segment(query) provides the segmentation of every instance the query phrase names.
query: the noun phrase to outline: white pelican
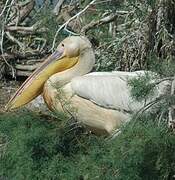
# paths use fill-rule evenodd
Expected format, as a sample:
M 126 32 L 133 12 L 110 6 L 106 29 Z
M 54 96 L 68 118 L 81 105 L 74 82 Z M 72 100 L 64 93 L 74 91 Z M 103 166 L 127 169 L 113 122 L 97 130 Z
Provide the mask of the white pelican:
M 144 71 L 130 72 L 122 72 L 118 71 L 114 72 L 101 72 L 89 73 L 93 68 L 95 61 L 93 50 L 88 39 L 82 36 L 71 36 L 62 41 L 57 48 L 57 50 L 26 80 L 11 99 L 7 105 L 7 109 L 12 109 L 17 108 L 29 102 L 42 93 L 45 101 L 50 110 L 54 110 L 63 111 L 76 117 L 76 119 L 84 124 L 96 133 L 101 132 L 110 134 L 123 123 L 129 121 L 132 113 L 144 106 L 144 102 L 138 102 L 132 99 L 130 92 L 130 88 L 127 83 L 128 79 L 134 78 L 145 73 Z M 159 96 L 164 90 L 165 85 L 160 84 L 156 96 Z

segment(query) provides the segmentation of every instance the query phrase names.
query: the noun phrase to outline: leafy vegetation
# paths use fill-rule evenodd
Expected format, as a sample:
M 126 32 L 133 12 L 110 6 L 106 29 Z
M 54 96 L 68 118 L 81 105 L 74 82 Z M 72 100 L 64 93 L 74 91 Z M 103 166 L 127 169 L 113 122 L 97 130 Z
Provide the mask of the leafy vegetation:
M 153 81 L 155 78 L 154 76 L 149 73 L 144 73 L 146 74 L 141 76 L 141 75 L 137 78 L 132 79 L 128 81 L 128 85 L 132 87 L 131 92 L 132 97 L 136 99 L 138 101 L 146 100 L 147 99 L 151 97 L 155 94 L 154 89 L 155 91 L 155 83 L 153 83 Z
M 162 179 L 172 179 L 175 172 L 174 168 L 175 162 L 175 137 L 173 133 L 169 131 L 163 123 L 158 124 L 154 123 L 149 115 L 145 115 L 145 117 L 138 121 L 134 121 L 125 126 L 122 132 L 116 139 L 110 140 L 103 137 L 98 137 L 88 134 L 82 129 L 78 129 L 70 131 L 70 127 L 64 128 L 59 128 L 59 122 L 54 119 L 49 120 L 45 117 L 41 117 L 30 112 L 20 112 L 16 114 L 0 114 L 1 151 L 0 162 L 0 175 L 1 179 L 52 179 L 117 179 L 121 180 L 126 179 L 149 179 L 153 180 Z

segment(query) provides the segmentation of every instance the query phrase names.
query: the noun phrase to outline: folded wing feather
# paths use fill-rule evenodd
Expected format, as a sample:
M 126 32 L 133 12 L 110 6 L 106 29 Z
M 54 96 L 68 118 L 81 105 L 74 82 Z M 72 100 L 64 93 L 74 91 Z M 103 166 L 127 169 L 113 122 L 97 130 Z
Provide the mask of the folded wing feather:
M 144 103 L 145 102 L 138 102 L 134 100 L 131 96 L 130 89 L 131 89 L 128 85 L 128 79 L 134 78 L 138 76 L 139 75 L 143 75 L 145 71 L 131 72 L 121 72 L 115 71 L 117 72 L 99 72 L 91 73 L 87 75 L 79 77 L 74 78 L 71 82 L 71 85 L 73 90 L 77 95 L 90 100 L 95 103 L 101 106 L 110 109 L 108 108 L 119 110 L 130 111 L 128 112 L 137 110 L 142 107 L 143 107 Z

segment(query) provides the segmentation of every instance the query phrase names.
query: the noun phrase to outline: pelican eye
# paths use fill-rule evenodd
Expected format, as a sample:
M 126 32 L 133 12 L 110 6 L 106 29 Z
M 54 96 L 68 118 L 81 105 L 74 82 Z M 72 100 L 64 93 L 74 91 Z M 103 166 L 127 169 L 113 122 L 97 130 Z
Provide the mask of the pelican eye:
M 64 44 L 61 44 L 62 47 L 64 47 Z

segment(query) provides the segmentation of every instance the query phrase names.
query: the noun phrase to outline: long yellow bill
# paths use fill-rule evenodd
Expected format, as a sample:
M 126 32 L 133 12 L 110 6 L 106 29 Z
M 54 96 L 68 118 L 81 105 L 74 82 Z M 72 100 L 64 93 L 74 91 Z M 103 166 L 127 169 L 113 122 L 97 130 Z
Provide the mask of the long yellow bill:
M 56 73 L 63 71 L 70 68 L 76 64 L 78 60 L 78 57 L 71 58 L 65 57 L 63 57 L 63 52 L 57 51 L 50 56 L 48 58 L 44 63 L 31 74 L 16 92 L 12 98 L 10 100 L 6 106 L 6 110 L 11 110 L 22 106 L 28 103 L 42 93 L 43 88 L 44 84 L 49 78 L 51 76 Z

